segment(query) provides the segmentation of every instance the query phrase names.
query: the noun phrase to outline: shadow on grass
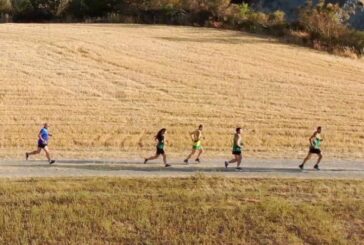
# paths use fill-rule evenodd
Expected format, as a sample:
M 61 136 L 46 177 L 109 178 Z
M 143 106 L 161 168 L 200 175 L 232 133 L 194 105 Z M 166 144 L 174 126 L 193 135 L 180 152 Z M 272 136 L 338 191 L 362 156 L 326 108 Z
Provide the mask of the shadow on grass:
M 270 40 L 266 37 L 265 39 L 251 38 L 247 38 L 243 36 L 241 36 L 242 38 L 231 37 L 227 36 L 228 37 L 208 37 L 204 38 L 198 37 L 191 37 L 187 38 L 181 37 L 156 37 L 156 39 L 175 42 L 188 42 L 207 43 L 228 44 L 237 44 L 241 45 L 246 44 L 256 44 L 260 43 L 265 44 L 279 44 L 279 42 Z

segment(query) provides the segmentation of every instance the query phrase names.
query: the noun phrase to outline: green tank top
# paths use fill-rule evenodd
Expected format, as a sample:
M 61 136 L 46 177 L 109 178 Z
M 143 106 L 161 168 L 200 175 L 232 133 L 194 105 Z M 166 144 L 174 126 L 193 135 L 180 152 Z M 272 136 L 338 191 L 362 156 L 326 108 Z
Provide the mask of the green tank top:
M 165 145 L 164 142 L 164 136 L 159 137 L 161 138 L 157 138 L 158 142 L 157 144 L 157 148 L 163 150 Z
M 233 151 L 236 152 L 241 152 L 242 148 L 241 150 L 241 147 L 236 144 L 235 143 L 235 137 L 234 135 L 233 144 Z
M 321 145 L 321 140 L 322 142 L 321 138 L 316 137 L 313 143 L 313 147 L 316 149 L 320 149 Z

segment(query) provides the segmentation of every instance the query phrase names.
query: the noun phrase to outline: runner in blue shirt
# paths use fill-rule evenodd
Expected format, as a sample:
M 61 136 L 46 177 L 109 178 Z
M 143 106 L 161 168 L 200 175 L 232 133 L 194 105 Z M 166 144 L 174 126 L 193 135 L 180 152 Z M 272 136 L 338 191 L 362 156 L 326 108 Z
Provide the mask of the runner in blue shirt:
M 51 160 L 50 153 L 48 148 L 48 144 L 49 138 L 50 137 L 53 135 L 49 133 L 48 129 L 48 125 L 49 124 L 45 123 L 43 128 L 40 131 L 38 137 L 38 149 L 32 152 L 26 153 L 26 160 L 28 160 L 30 155 L 35 155 L 40 153 L 42 149 L 45 151 L 47 159 L 48 159 L 50 165 L 51 164 L 55 163 L 55 160 Z

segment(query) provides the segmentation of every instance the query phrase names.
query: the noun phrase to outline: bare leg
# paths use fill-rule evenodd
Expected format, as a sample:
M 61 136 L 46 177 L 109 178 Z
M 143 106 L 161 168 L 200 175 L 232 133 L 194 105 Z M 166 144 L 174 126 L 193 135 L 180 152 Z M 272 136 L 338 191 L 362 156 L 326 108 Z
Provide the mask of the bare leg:
M 44 147 L 44 150 L 47 158 L 49 162 L 51 161 L 50 154 L 48 147 L 46 147 L 48 146 Z
M 26 159 L 27 160 L 28 160 L 30 155 L 40 154 L 39 153 L 41 152 L 41 148 L 39 146 L 38 149 L 34 151 L 29 153 L 27 151 L 25 155 Z
M 159 156 L 160 155 L 157 155 L 153 156 L 145 159 L 149 161 L 150 160 L 154 160 L 158 158 Z
M 162 153 L 163 159 L 163 161 L 166 166 L 167 164 L 167 157 L 165 153 L 163 155 Z
M 225 161 L 225 168 L 227 168 L 230 163 L 234 163 L 238 161 L 238 155 L 234 155 L 234 159 L 233 159 L 229 161 Z
M 302 166 L 303 167 L 307 161 L 311 158 L 312 154 L 310 153 L 308 153 L 308 154 L 300 166 Z
M 236 155 L 233 156 L 236 157 L 228 162 L 230 165 L 230 163 L 234 163 L 238 161 L 238 156 Z
M 196 150 L 194 148 L 192 151 L 186 159 L 185 162 L 187 161 L 195 154 Z
M 319 154 L 319 157 L 316 164 L 317 166 L 321 161 L 323 156 L 321 155 L 323 154 Z
M 202 148 L 200 151 L 199 149 L 199 152 L 197 156 L 197 159 L 199 159 L 201 155 L 204 151 Z
M 39 154 L 41 152 L 41 148 L 38 148 L 38 149 L 32 152 L 26 154 L 29 155 L 27 156 Z
M 237 167 L 239 168 L 241 164 L 242 158 L 242 157 L 240 154 L 237 159 Z

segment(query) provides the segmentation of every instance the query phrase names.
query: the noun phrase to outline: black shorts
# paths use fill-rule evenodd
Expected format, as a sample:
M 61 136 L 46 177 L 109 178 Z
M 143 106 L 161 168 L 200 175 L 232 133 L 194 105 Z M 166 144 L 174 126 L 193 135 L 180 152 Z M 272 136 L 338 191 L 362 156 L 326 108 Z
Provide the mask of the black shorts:
M 232 154 L 235 155 L 241 156 L 242 154 L 242 152 L 240 151 L 232 151 Z
M 165 153 L 164 149 L 161 149 L 157 147 L 156 150 L 156 155 L 158 155 L 165 154 Z
M 315 149 L 314 147 L 310 147 L 309 149 L 309 153 L 312 154 L 316 154 L 320 155 L 321 154 L 321 150 L 319 149 Z
M 38 147 L 43 149 L 48 146 L 47 145 L 47 144 L 40 140 L 38 142 Z

